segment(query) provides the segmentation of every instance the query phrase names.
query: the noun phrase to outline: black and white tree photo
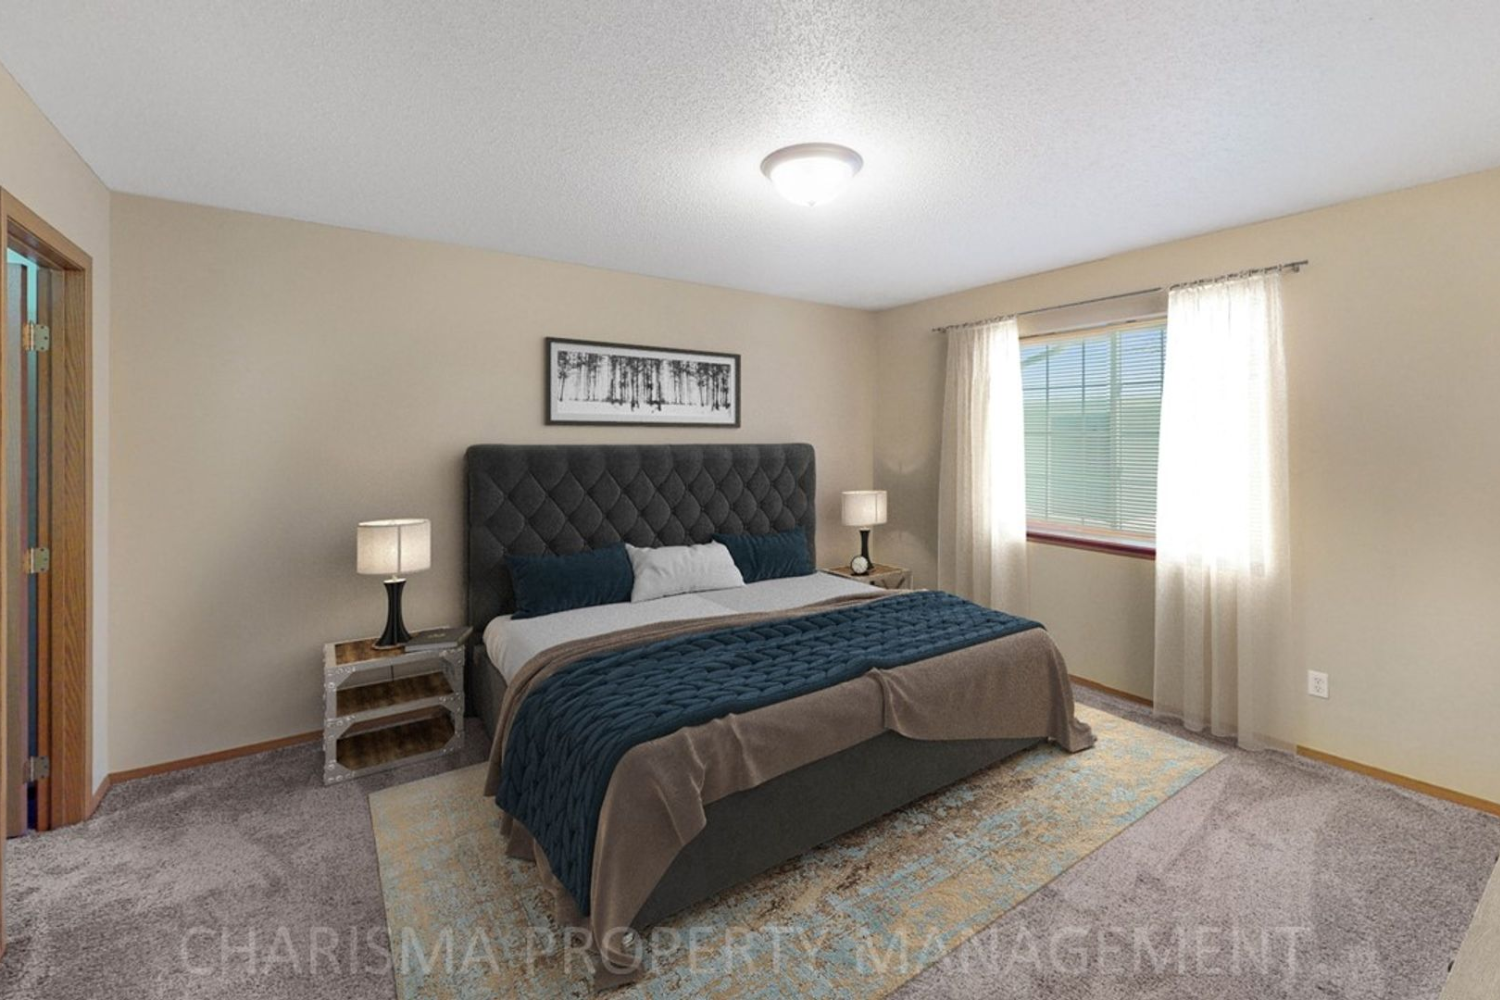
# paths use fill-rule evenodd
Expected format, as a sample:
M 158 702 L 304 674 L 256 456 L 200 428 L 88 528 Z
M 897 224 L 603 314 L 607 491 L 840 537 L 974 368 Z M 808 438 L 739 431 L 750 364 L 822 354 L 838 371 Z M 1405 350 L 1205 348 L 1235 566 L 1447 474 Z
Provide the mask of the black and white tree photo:
M 548 418 L 549 423 L 622 423 L 739 426 L 739 355 L 547 339 L 549 387 Z

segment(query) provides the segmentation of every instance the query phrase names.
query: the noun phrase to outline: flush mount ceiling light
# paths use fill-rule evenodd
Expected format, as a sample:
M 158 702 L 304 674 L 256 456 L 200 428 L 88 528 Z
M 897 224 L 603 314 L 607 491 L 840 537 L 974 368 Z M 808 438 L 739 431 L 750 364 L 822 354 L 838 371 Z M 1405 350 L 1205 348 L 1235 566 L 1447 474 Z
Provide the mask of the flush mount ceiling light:
M 860 155 L 849 147 L 828 143 L 803 143 L 776 150 L 762 161 L 761 170 L 779 192 L 790 201 L 800 205 L 813 206 L 832 200 L 845 190 L 864 164 Z

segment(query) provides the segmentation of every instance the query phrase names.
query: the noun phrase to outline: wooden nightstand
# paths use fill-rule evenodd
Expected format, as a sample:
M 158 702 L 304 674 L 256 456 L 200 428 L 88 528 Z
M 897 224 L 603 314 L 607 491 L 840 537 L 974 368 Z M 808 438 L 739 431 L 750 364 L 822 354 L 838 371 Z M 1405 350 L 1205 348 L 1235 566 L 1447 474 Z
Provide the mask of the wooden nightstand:
M 848 566 L 824 568 L 823 572 L 855 580 L 885 589 L 898 590 L 911 590 L 911 571 L 905 568 L 878 564 L 874 564 L 867 575 L 856 576 Z
M 324 644 L 324 784 L 331 784 L 402 765 L 454 753 L 464 744 L 464 662 L 471 630 L 466 630 L 456 647 L 407 653 L 403 648 L 374 649 L 374 638 Z

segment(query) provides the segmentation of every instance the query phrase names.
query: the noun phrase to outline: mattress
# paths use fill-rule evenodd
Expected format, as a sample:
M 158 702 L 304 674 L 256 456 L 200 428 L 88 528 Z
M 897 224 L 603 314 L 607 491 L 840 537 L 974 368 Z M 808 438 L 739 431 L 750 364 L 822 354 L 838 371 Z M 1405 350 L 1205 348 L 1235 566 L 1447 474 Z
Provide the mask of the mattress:
M 621 603 L 582 608 L 534 618 L 515 620 L 509 614 L 492 619 L 484 630 L 483 640 L 488 659 L 508 685 L 528 661 L 543 651 L 561 643 L 650 624 L 743 613 L 785 610 L 836 597 L 872 591 L 871 585 L 839 576 L 820 572 L 803 576 L 764 581 L 730 589 L 681 595 L 637 603 Z

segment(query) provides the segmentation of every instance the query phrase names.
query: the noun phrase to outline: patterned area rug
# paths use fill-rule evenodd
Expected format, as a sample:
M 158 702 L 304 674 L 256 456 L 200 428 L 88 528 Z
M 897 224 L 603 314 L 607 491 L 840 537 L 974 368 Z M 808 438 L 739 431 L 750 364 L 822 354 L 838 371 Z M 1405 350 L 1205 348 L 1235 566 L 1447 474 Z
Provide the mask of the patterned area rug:
M 693 908 L 648 934 L 649 970 L 641 981 L 609 994 L 611 998 L 884 997 L 1177 792 L 1223 758 L 1218 752 L 1080 705 L 1077 715 L 1095 729 L 1097 746 L 1075 756 L 1041 745 L 821 847 Z M 505 858 L 496 807 L 480 794 L 485 768 L 481 765 L 376 792 L 369 796 L 399 994 L 402 1000 L 585 997 L 593 994 L 585 941 L 557 927 L 533 865 Z

